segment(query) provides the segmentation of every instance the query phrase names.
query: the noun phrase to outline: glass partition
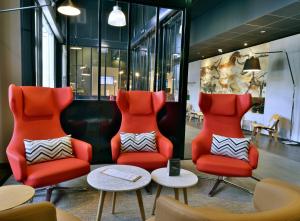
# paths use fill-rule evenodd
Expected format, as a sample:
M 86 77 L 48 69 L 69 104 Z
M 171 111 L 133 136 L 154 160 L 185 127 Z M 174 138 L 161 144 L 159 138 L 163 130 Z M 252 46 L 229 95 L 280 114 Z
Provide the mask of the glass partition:
M 91 1 L 78 0 L 76 2 L 82 10 L 82 14 L 77 17 L 71 18 L 69 22 L 69 34 L 68 38 L 69 44 L 69 84 L 72 86 L 76 99 L 91 99 L 114 100 L 118 90 L 139 90 L 154 91 L 165 90 L 167 94 L 167 101 L 179 101 L 179 91 L 181 64 L 182 22 L 183 12 L 179 10 L 170 9 L 119 1 L 105 0 L 89 0 Z M 110 13 L 115 5 L 119 6 L 124 14 L 126 19 L 126 25 L 122 27 L 113 26 L 108 24 L 108 18 Z M 98 69 L 100 62 L 102 68 Z

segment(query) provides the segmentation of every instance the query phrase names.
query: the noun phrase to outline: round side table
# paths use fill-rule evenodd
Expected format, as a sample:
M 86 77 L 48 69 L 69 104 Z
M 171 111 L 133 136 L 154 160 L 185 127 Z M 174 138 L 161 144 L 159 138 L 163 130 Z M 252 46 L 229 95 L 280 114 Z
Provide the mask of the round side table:
M 134 191 L 136 192 L 138 202 L 141 215 L 143 221 L 145 220 L 145 214 L 142 197 L 141 191 L 140 189 L 148 185 L 151 180 L 151 176 L 149 172 L 141 168 L 133 166 L 125 165 L 112 165 L 108 166 L 101 167 L 90 172 L 87 177 L 87 182 L 94 188 L 100 190 L 100 199 L 99 201 L 96 221 L 100 221 L 101 219 L 106 192 L 113 192 L 112 213 L 114 213 L 115 209 L 116 196 L 117 192 Z M 126 172 L 141 176 L 140 180 L 133 182 L 110 176 L 102 173 L 101 171 L 108 168 L 115 169 L 124 172 Z
M 4 186 L 0 187 L 0 211 L 2 211 L 16 207 L 25 203 L 32 199 L 35 193 L 35 189 L 29 186 L 23 185 L 6 185 L 8 186 Z
M 188 187 L 192 187 L 198 183 L 198 177 L 193 173 L 187 170 L 183 169 L 180 170 L 180 175 L 178 176 L 169 176 L 169 172 L 167 168 L 162 168 L 154 170 L 151 174 L 152 180 L 155 181 L 158 185 L 152 212 L 153 216 L 155 212 L 156 203 L 157 199 L 160 195 L 162 187 L 167 187 L 172 188 L 174 189 L 175 199 L 179 201 L 179 189 L 183 189 L 184 200 L 185 204 L 188 204 L 187 189 Z

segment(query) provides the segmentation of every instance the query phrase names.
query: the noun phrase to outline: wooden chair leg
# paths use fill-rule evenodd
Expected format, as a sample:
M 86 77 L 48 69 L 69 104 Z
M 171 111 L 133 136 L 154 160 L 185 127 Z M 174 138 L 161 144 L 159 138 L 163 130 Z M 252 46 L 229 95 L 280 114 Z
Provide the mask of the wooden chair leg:
M 179 190 L 176 188 L 174 188 L 175 199 L 178 200 L 179 200 Z
M 278 142 L 278 132 L 275 132 L 274 135 L 275 142 Z
M 113 192 L 112 206 L 112 214 L 116 213 L 115 212 L 115 206 L 116 202 L 117 192 Z

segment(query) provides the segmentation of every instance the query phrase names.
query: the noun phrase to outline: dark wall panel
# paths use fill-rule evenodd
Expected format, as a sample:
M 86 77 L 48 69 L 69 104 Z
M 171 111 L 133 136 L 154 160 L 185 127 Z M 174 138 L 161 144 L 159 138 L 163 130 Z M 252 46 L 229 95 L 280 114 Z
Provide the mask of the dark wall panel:
M 112 161 L 111 157 L 110 140 L 118 131 L 121 123 L 121 114 L 115 102 L 109 101 L 91 101 L 75 100 L 62 114 L 61 119 L 63 127 L 66 133 L 70 134 L 74 137 L 90 143 L 93 147 L 93 163 L 111 163 Z M 181 112 L 179 103 L 167 103 L 158 115 L 158 124 L 162 133 L 171 140 L 174 146 L 174 157 L 184 157 L 179 154 L 183 152 L 184 145 L 184 140 L 181 138 L 182 130 L 177 119 L 179 119 Z

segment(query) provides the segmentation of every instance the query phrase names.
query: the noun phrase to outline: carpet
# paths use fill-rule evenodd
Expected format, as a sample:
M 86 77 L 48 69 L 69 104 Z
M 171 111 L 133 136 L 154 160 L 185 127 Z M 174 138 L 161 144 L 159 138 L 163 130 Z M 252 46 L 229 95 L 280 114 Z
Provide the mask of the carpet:
M 230 211 L 240 213 L 249 212 L 253 211 L 252 202 L 252 195 L 230 186 L 221 184 L 218 193 L 213 197 L 209 197 L 208 194 L 214 183 L 213 176 L 198 172 L 193 164 L 191 160 L 182 160 L 182 167 L 196 173 L 199 177 L 199 181 L 197 185 L 188 189 L 188 194 L 189 204 L 196 207 L 203 206 L 214 206 L 224 208 Z M 72 186 L 89 187 L 88 191 L 81 192 L 63 191 L 53 191 L 52 202 L 58 207 L 64 209 L 77 216 L 84 221 L 95 221 L 96 212 L 99 198 L 99 192 L 88 186 L 85 176 L 79 178 L 60 184 L 63 186 Z M 300 184 L 300 163 L 268 152 L 263 150 L 259 150 L 260 153 L 259 166 L 254 172 L 255 176 L 261 178 L 269 177 L 286 180 L 287 181 Z M 140 215 L 135 192 L 124 192 L 117 195 L 116 210 L 116 214 L 111 215 L 111 202 L 112 194 L 107 194 L 104 207 L 102 221 L 131 221 L 140 220 Z M 143 188 L 142 193 L 146 216 L 147 218 L 151 217 L 152 208 L 156 191 L 156 185 L 153 183 L 153 194 L 147 193 Z M 248 178 L 235 178 L 230 180 L 249 189 L 254 190 L 256 182 L 252 179 Z M 45 193 L 39 190 L 32 202 L 39 202 L 45 200 Z M 163 188 L 161 195 L 174 197 L 173 189 Z M 6 181 L 5 185 L 13 184 L 17 183 L 12 176 Z M 105 165 L 93 165 L 91 169 L 94 169 Z M 182 191 L 180 191 L 180 199 L 183 201 Z

